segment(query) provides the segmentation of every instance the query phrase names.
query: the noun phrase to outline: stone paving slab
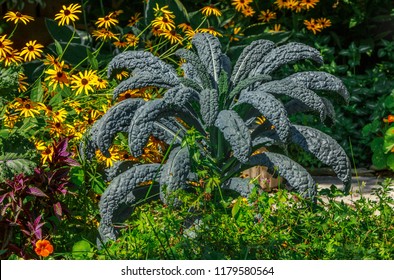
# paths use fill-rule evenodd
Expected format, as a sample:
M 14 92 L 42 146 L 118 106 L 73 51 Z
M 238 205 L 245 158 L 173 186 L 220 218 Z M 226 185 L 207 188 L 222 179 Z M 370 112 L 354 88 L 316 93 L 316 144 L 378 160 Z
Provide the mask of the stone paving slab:
M 361 195 L 368 199 L 376 199 L 376 197 L 373 193 L 373 188 L 382 188 L 378 183 L 384 181 L 384 178 L 379 178 L 367 176 L 355 177 L 353 175 L 352 182 L 351 194 L 341 199 L 345 202 L 350 202 L 359 199 Z M 341 189 L 342 187 L 342 182 L 337 178 L 333 176 L 312 176 L 318 184 L 318 189 L 330 188 L 330 186 L 334 184 L 336 186 Z M 392 184 L 392 188 L 391 195 L 394 200 L 394 184 Z

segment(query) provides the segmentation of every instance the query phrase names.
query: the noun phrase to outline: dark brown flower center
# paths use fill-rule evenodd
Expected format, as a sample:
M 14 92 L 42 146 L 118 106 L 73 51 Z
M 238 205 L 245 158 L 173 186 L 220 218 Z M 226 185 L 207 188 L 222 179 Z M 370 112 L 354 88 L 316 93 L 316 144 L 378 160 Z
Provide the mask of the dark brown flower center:
M 57 72 L 56 76 L 57 74 L 57 78 L 62 78 L 63 76 L 63 72 L 59 71 L 60 72 Z
M 71 14 L 71 11 L 67 9 L 65 10 L 64 11 L 64 15 L 67 16 Z
M 58 128 L 62 127 L 61 126 L 61 124 L 59 123 L 55 123 L 55 127 Z
M 104 17 L 104 21 L 109 21 L 110 19 L 110 17 L 106 16 Z
M 87 85 L 89 81 L 86 79 L 84 77 L 81 81 L 81 84 L 85 86 L 86 85 Z
M 34 47 L 32 46 L 28 46 L 28 50 L 31 52 L 32 51 L 34 51 Z
M 131 98 L 131 94 L 130 93 L 127 93 L 123 96 L 127 99 L 128 98 Z
M 16 17 L 22 17 L 22 14 L 19 12 L 17 12 L 15 13 Z
M 44 151 L 45 154 L 50 154 L 51 153 L 51 149 L 49 147 L 45 149 L 47 150 Z
M 31 109 L 31 105 L 29 104 L 25 104 L 24 108 L 25 107 L 27 109 Z

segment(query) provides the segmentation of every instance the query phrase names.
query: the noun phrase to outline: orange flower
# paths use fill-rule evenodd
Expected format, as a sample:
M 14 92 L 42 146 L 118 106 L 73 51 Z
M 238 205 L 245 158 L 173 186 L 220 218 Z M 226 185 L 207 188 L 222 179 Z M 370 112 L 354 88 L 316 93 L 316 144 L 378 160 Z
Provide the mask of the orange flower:
M 388 115 L 388 117 L 383 119 L 384 122 L 390 123 L 394 122 L 394 115 Z
M 46 257 L 53 253 L 53 247 L 49 241 L 47 240 L 39 240 L 36 242 L 36 246 L 35 251 L 39 256 Z

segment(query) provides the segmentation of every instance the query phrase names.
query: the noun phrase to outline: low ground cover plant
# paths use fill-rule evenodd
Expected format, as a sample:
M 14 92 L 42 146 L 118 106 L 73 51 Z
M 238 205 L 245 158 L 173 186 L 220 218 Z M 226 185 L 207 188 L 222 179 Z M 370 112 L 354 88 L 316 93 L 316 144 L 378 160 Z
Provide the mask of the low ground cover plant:
M 321 202 L 320 195 L 332 197 L 341 192 L 334 188 L 329 192 L 317 194 L 316 186 L 303 168 L 291 161 L 292 171 L 277 168 L 284 153 L 304 167 L 329 164 L 348 187 L 350 164 L 345 154 L 352 155 L 354 166 L 369 165 L 370 158 L 363 145 L 370 143 L 374 153 L 373 162 L 380 168 L 391 167 L 391 135 L 392 118 L 389 80 L 392 75 L 391 38 L 384 28 L 376 28 L 376 22 L 389 22 L 390 1 L 382 1 L 378 9 L 369 9 L 376 1 L 288 1 L 170 1 L 166 0 L 135 2 L 137 10 L 117 5 L 120 1 L 104 1 L 62 2 L 48 15 L 44 1 L 0 1 L 4 10 L 0 31 L 0 258 L 48 259 L 195 258 L 321 258 L 365 258 L 392 259 L 392 210 L 389 197 L 390 183 L 386 182 L 377 194 L 380 202 L 361 200 L 359 206 L 349 206 L 330 200 Z M 143 203 L 135 204 L 131 215 L 127 206 L 121 204 L 119 220 L 109 226 L 102 222 L 104 199 L 116 183 L 119 174 L 127 170 L 144 170 L 147 165 L 155 175 L 140 188 L 151 189 L 152 197 L 134 193 Z M 110 114 L 123 115 L 120 103 L 142 108 L 151 122 L 135 122 L 143 129 L 135 135 L 124 133 L 101 135 L 100 149 L 90 150 L 92 161 L 85 157 L 84 137 L 101 126 L 100 122 L 111 120 Z M 178 79 L 177 85 L 170 85 L 186 94 L 170 95 L 175 91 L 159 89 L 166 81 L 157 80 L 155 85 L 135 87 L 129 85 L 144 84 L 144 75 L 134 69 L 118 69 L 121 64 L 111 59 L 130 50 L 146 55 L 164 69 Z M 307 60 L 283 65 L 276 72 L 258 73 L 263 67 L 240 79 L 234 72 L 247 66 L 248 51 L 263 49 L 264 43 L 270 51 L 288 54 L 295 45 L 301 54 L 297 58 Z M 242 170 L 251 164 L 251 158 L 267 165 L 281 178 L 278 192 L 266 194 L 255 183 L 259 178 L 237 178 Z M 315 102 L 306 103 L 316 114 L 298 113 L 287 118 L 280 104 L 295 98 L 288 87 L 291 83 L 302 95 L 299 99 L 305 103 L 312 95 Z M 324 128 L 315 124 L 333 119 L 334 112 L 324 91 L 328 89 L 349 98 L 341 79 L 350 91 L 349 105 L 334 106 L 339 121 Z M 332 143 L 332 138 L 310 128 L 315 126 L 338 141 L 345 151 L 332 144 L 340 157 L 338 166 L 310 137 L 310 133 Z M 274 95 L 258 94 L 265 104 L 276 104 L 270 111 L 248 97 L 260 87 Z M 187 115 L 166 115 L 164 108 L 187 103 Z M 382 111 L 375 110 L 368 121 L 370 107 L 359 109 L 379 95 Z M 31 37 L 23 31 L 40 25 L 49 37 Z M 117 234 L 102 238 L 97 247 L 98 228 L 104 227 Z M 359 32 L 366 29 L 374 36 L 363 42 Z M 246 128 L 252 133 L 247 146 L 236 134 L 248 135 Z M 285 189 L 285 181 L 301 192 L 300 196 Z M 346 230 L 346 226 L 355 226 L 362 240 Z M 380 61 L 366 76 L 359 76 L 376 60 Z M 212 59 L 203 54 L 208 45 L 220 52 L 212 51 Z M 153 123 L 156 129 L 151 137 L 144 130 Z M 312 151 L 323 163 L 304 153 L 304 149 Z M 346 27 L 352 28 L 351 36 L 341 36 Z M 352 238 L 336 233 L 334 229 L 347 232 Z M 232 253 L 224 251 L 230 245 L 237 249 Z M 365 128 L 363 138 L 358 133 L 369 122 L 373 122 Z M 285 57 L 272 65 L 290 62 Z M 130 194 L 126 200 L 128 207 L 133 198 Z M 134 136 L 137 146 L 128 144 Z M 181 172 L 175 167 L 184 162 Z M 226 126 L 227 120 L 234 120 L 232 125 Z M 284 145 L 292 141 L 298 145 Z M 156 202 L 159 197 L 166 203 Z M 113 75 L 107 78 L 108 69 Z M 311 196 L 318 204 L 311 203 Z

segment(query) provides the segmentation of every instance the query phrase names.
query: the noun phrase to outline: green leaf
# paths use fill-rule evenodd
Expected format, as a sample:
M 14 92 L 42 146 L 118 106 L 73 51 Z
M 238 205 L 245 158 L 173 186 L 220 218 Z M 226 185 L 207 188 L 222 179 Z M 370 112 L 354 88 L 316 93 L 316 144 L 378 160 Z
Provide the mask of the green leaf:
M 48 31 L 51 36 L 55 41 L 56 42 L 57 41 L 61 43 L 66 43 L 70 41 L 76 43 L 80 43 L 81 41 L 78 35 L 75 33 L 73 31 L 69 26 L 59 26 L 57 22 L 53 19 L 45 18 L 45 23 Z
M 387 165 L 390 169 L 394 171 L 394 155 L 392 152 L 387 158 Z
M 383 150 L 379 150 L 375 151 L 372 157 L 372 164 L 378 169 L 382 169 L 386 168 L 387 159 L 387 155 L 385 154 L 384 154 Z
M 391 110 L 389 109 L 394 109 L 394 96 L 392 95 L 390 95 L 386 97 L 384 101 L 384 105 L 387 109 Z
M 232 209 L 232 216 L 235 220 L 236 218 L 237 214 L 238 215 L 241 208 L 241 206 L 242 200 L 239 198 L 238 198 L 234 205 Z
M 43 101 L 43 97 L 44 93 L 41 83 L 41 80 L 37 80 L 35 85 L 30 95 L 31 100 L 35 102 L 41 102 Z
M 49 102 L 49 105 L 53 107 L 57 106 L 57 105 L 62 103 L 63 99 L 61 94 L 60 92 L 58 93 L 51 98 Z
M 56 52 L 59 57 L 62 56 L 63 52 L 63 49 L 60 43 L 56 40 L 54 40 L 55 48 L 56 48 Z
M 72 248 L 72 254 L 75 259 L 77 259 L 81 260 L 91 258 L 93 257 L 92 248 L 89 242 L 85 241 L 86 240 L 82 240 L 75 243 Z
M 98 61 L 97 59 L 92 53 L 89 49 L 86 49 L 88 58 L 88 60 L 93 70 L 98 70 Z
M 394 126 L 391 126 L 386 132 L 384 138 L 383 149 L 385 153 L 387 153 L 391 151 L 394 147 Z

